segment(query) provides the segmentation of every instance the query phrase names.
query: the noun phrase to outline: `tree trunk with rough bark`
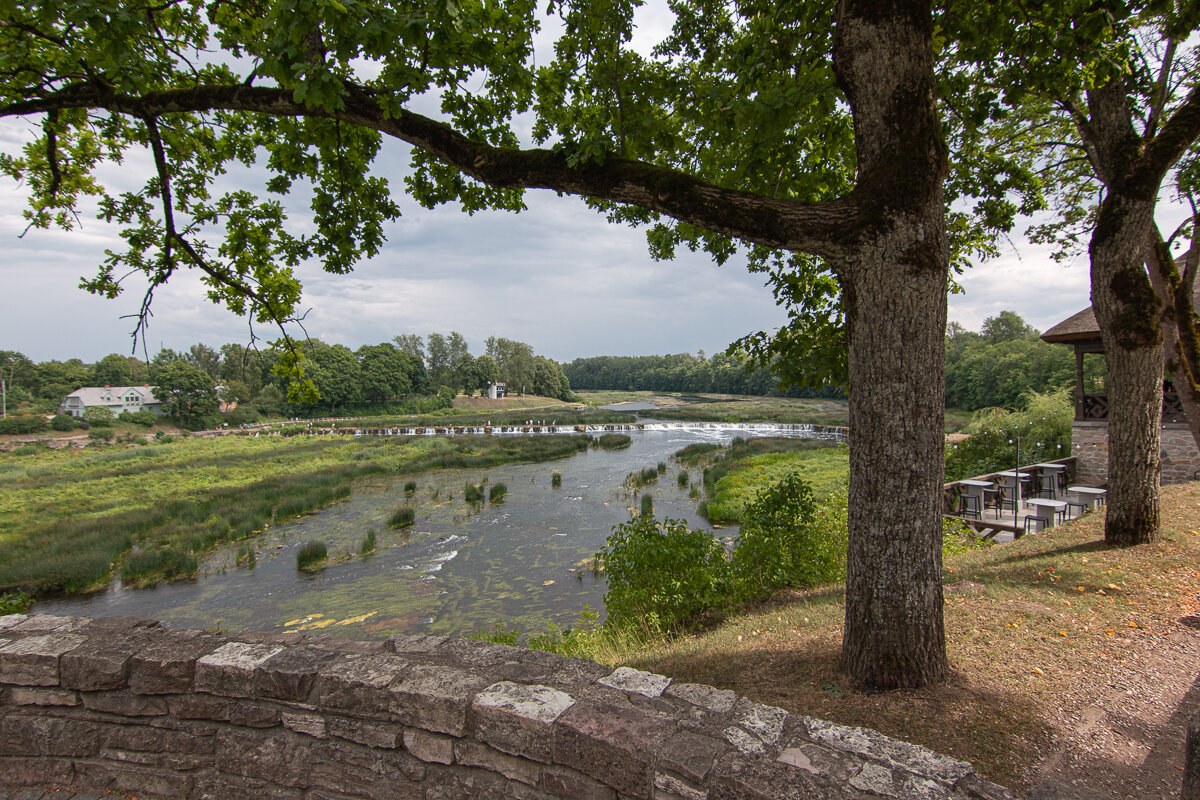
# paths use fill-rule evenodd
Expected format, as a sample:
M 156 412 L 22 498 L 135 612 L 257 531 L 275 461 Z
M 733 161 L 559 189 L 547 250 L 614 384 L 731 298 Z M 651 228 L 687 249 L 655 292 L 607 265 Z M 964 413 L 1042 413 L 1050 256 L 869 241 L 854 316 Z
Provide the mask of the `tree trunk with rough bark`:
M 862 684 L 877 688 L 913 687 L 942 679 L 947 672 L 941 575 L 944 384 L 944 345 L 948 264 L 943 188 L 947 157 L 936 110 L 930 16 L 920 5 L 858 2 L 844 2 L 833 47 L 836 75 L 853 108 L 859 170 L 856 196 L 870 222 L 856 229 L 853 246 L 837 269 L 843 288 L 848 340 L 850 419 L 849 540 L 842 669 Z
M 1161 304 L 1145 270 L 1149 233 L 1152 229 L 1154 203 L 1113 193 L 1103 203 L 1091 246 L 1092 301 L 1104 344 L 1108 375 L 1108 500 L 1104 538 L 1108 544 L 1129 545 L 1153 541 L 1160 525 L 1162 379 L 1164 368 Z

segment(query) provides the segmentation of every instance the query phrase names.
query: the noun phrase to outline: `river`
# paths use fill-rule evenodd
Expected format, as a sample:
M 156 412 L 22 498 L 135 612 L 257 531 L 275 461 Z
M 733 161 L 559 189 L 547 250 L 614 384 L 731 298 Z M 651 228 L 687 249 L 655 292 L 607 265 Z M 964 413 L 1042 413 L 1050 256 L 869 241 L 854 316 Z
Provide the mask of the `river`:
M 357 482 L 350 498 L 318 512 L 272 527 L 253 540 L 257 561 L 253 568 L 235 566 L 237 544 L 221 548 L 205 558 L 196 579 L 139 590 L 118 585 L 89 597 L 40 601 L 33 612 L 93 616 L 130 615 L 159 619 L 171 628 L 200 628 L 228 630 L 319 630 L 372 639 L 395 633 L 465 634 L 498 623 L 538 633 L 551 621 L 563 627 L 576 623 L 586 606 L 603 615 L 604 579 L 578 564 L 600 550 L 613 527 L 631 518 L 643 493 L 653 496 L 655 516 L 685 519 L 692 528 L 712 527 L 695 511 L 697 502 L 677 480 L 681 467 L 670 457 L 683 447 L 699 442 L 729 443 L 735 436 L 804 436 L 797 426 L 648 423 L 643 430 L 628 431 L 633 445 L 617 452 L 594 449 L 560 460 L 477 469 L 442 470 L 413 476 L 374 476 Z M 315 574 L 296 570 L 296 549 L 310 539 L 326 542 L 331 562 Z M 471 505 L 464 500 L 464 483 L 506 484 L 508 493 L 503 503 Z M 637 493 L 623 487 L 626 475 L 663 462 L 669 464 L 666 473 Z M 416 509 L 415 525 L 405 531 L 390 530 L 386 520 L 402 504 Z M 373 554 L 357 556 L 364 536 L 374 529 L 378 541 Z M 419 486 L 410 498 L 405 496 L 404 484 L 414 478 Z M 555 470 L 562 474 L 561 487 L 550 485 Z M 732 536 L 737 529 L 714 530 L 714 535 Z M 693 471 L 691 481 L 699 484 L 701 475 Z

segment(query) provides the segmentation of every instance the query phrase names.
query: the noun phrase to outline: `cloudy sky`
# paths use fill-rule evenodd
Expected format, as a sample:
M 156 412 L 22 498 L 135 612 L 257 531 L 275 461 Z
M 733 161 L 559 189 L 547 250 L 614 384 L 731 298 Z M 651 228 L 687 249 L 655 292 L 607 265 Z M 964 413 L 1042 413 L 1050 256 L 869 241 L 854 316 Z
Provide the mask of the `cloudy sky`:
M 529 342 L 536 352 L 564 362 L 582 356 L 718 351 L 746 333 L 777 327 L 786 320 L 760 276 L 749 274 L 740 261 L 717 267 L 704 254 L 681 253 L 675 261 L 655 262 L 648 257 L 642 231 L 608 223 L 576 198 L 530 191 L 524 214 L 479 213 L 470 218 L 451 206 L 429 212 L 400 197 L 403 216 L 390 227 L 384 252 L 348 276 L 329 276 L 314 267 L 302 271 L 308 335 L 350 347 L 386 341 L 400 333 L 461 332 L 477 354 L 489 335 Z M 0 176 L 0 349 L 21 351 L 36 361 L 77 357 L 90 362 L 112 352 L 128 353 L 141 293 L 135 285 L 114 302 L 95 297 L 78 288 L 80 278 L 94 273 L 106 249 L 120 246 L 113 229 L 86 212 L 75 232 L 24 230 L 22 187 Z M 951 296 L 949 317 L 974 331 L 988 317 L 1008 308 L 1042 331 L 1089 304 L 1087 258 L 1060 265 L 1043 250 L 1015 237 L 1002 257 L 973 268 L 959 280 L 965 292 Z M 156 295 L 147 344 L 151 356 L 162 346 L 183 350 L 197 341 L 212 345 L 250 340 L 246 322 L 207 302 L 197 278 L 184 272 Z M 151 175 L 149 159 L 136 157 L 103 175 L 113 187 L 139 185 Z M 377 166 L 399 188 L 407 157 L 406 146 L 389 141 Z M 653 2 L 638 13 L 647 40 L 634 45 L 648 51 L 655 32 L 665 29 L 668 12 Z M 0 120 L 0 150 L 11 152 L 29 135 L 31 121 Z M 539 59 L 545 59 L 553 29 L 538 38 Z M 250 188 L 261 189 L 261 175 L 236 176 Z

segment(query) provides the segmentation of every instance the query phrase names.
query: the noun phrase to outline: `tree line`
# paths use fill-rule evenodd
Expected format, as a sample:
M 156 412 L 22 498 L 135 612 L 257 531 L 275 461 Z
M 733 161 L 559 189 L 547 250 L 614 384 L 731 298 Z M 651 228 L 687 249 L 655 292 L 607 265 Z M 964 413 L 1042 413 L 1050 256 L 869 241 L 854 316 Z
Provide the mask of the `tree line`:
M 529 344 L 490 336 L 484 353 L 472 357 L 463 335 L 453 330 L 450 334 L 398 335 L 391 341 L 352 349 L 311 338 L 287 347 L 284 343 L 257 348 L 230 342 L 216 349 L 200 342 L 182 351 L 164 347 L 150 361 L 114 353 L 89 364 L 77 358 L 36 363 L 17 351 L 0 350 L 0 376 L 4 380 L 8 409 L 22 408 L 33 413 L 52 413 L 67 394 L 85 386 L 155 386 L 165 411 L 192 428 L 214 422 L 220 402 L 236 405 L 241 411 L 232 415 L 234 423 L 251 422 L 259 415 L 309 415 L 320 412 L 355 411 L 399 413 L 433 410 L 429 403 L 414 405 L 414 398 L 439 397 L 438 407 L 448 406 L 455 395 L 486 391 L 490 383 L 505 383 L 511 393 L 521 392 L 568 400 L 573 397 L 570 383 L 557 363 L 535 353 Z M 280 365 L 295 361 L 316 390 L 316 398 L 288 398 L 290 375 Z
M 653 391 L 658 392 L 701 393 L 765 396 L 813 397 L 844 399 L 845 395 L 841 389 L 829 384 L 818 387 L 799 387 L 781 388 L 779 378 L 767 367 L 754 368 L 742 354 L 718 353 L 708 358 L 702 349 L 696 354 L 681 354 L 638 356 L 601 356 L 575 359 L 564 366 L 563 370 L 572 387 L 579 390 Z

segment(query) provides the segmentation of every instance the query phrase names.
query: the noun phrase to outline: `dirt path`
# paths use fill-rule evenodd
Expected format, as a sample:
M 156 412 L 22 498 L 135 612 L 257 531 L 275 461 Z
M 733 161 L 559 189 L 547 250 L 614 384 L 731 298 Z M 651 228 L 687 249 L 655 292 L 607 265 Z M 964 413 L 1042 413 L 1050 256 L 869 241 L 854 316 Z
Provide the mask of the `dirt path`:
M 1032 777 L 1033 788 L 1026 796 L 1030 800 L 1153 800 L 1179 797 L 1183 776 L 1185 736 L 1188 718 L 1200 712 L 1200 631 L 1182 624 L 1125 664 L 1120 673 L 1109 678 L 1099 701 L 1061 717 L 1058 749 L 1041 763 Z

